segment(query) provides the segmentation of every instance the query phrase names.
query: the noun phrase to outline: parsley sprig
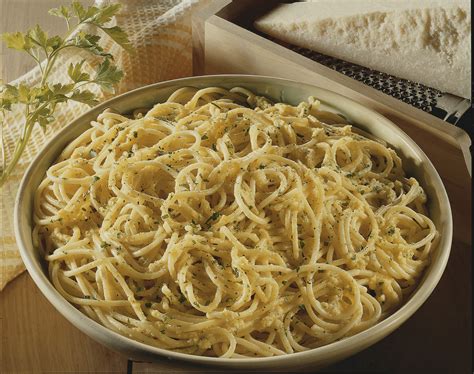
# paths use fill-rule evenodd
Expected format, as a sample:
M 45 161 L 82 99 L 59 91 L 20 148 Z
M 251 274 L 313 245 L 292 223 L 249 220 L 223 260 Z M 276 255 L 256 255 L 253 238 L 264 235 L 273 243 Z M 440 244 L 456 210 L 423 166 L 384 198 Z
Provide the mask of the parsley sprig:
M 10 84 L 0 85 L 1 152 L 2 158 L 0 178 L 0 187 L 15 168 L 29 140 L 33 129 L 36 124 L 45 127 L 55 120 L 54 113 L 57 105 L 70 100 L 87 104 L 92 106 L 98 103 L 96 95 L 86 87 L 90 85 L 98 85 L 103 91 L 114 92 L 114 86 L 123 78 L 123 72 L 113 64 L 113 56 L 102 48 L 99 44 L 100 36 L 82 31 L 83 25 L 89 25 L 101 30 L 109 36 L 118 44 L 126 50 L 131 51 L 131 46 L 126 33 L 118 26 L 106 26 L 119 11 L 122 5 L 118 4 L 84 8 L 80 2 L 74 1 L 70 7 L 62 6 L 48 11 L 51 15 L 60 17 L 65 19 L 68 31 L 65 36 L 50 36 L 38 25 L 25 32 L 5 33 L 1 35 L 8 48 L 14 49 L 28 54 L 37 64 L 41 72 L 41 82 L 33 87 L 23 83 L 14 85 Z M 67 74 L 71 81 L 65 84 L 51 82 L 51 72 L 62 52 L 73 48 L 80 49 L 102 59 L 94 74 L 87 73 L 84 69 L 84 59 L 76 63 L 71 63 L 67 68 Z M 24 121 L 22 131 L 16 142 L 14 150 L 10 160 L 6 159 L 5 145 L 3 135 L 5 113 L 12 110 L 15 105 L 23 106 Z

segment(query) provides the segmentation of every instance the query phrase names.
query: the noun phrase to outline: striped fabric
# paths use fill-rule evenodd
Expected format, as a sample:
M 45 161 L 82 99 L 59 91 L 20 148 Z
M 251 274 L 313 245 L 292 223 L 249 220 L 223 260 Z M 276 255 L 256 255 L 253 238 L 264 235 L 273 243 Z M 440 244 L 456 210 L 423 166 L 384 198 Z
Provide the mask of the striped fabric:
M 122 93 L 141 86 L 165 80 L 192 75 L 191 11 L 203 6 L 208 0 L 122 0 L 122 13 L 116 17 L 116 23 L 128 32 L 132 44 L 136 50 L 136 54 L 128 54 L 110 40 L 107 36 L 103 35 L 103 46 L 115 56 L 115 60 L 125 73 L 124 79 L 120 82 L 117 93 Z M 44 131 L 38 126 L 34 129 L 29 143 L 14 173 L 1 188 L 0 243 L 0 291 L 10 281 L 25 270 L 15 242 L 13 230 L 13 207 L 19 184 L 23 174 L 31 161 L 48 140 L 61 128 L 73 119 L 88 110 L 88 105 L 72 102 L 57 108 L 56 115 L 57 120 Z M 22 127 L 22 117 L 20 111 L 9 113 L 5 119 L 4 136 L 7 160 L 13 151 L 15 141 L 18 137 Z M 67 73 L 64 67 L 81 59 L 76 50 L 61 56 L 51 76 L 59 82 L 68 82 Z M 25 82 L 31 85 L 37 84 L 40 80 L 40 68 L 35 68 L 13 83 Z M 88 62 L 86 69 L 93 70 L 99 62 L 87 56 Z M 98 5 L 104 1 L 97 0 Z M 102 99 L 108 98 L 101 94 Z

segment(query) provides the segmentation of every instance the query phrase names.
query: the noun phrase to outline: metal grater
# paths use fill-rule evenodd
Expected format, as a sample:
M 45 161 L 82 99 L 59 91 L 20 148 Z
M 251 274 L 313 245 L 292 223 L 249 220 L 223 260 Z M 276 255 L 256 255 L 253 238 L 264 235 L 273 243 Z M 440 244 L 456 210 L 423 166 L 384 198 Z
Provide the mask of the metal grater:
M 450 123 L 458 126 L 469 132 L 472 131 L 474 112 L 470 100 L 442 92 L 415 82 L 400 78 L 326 55 L 307 49 L 284 43 L 284 46 L 312 60 L 328 67 L 387 94 Z M 275 39 L 271 38 L 275 42 L 281 44 L 283 43 Z

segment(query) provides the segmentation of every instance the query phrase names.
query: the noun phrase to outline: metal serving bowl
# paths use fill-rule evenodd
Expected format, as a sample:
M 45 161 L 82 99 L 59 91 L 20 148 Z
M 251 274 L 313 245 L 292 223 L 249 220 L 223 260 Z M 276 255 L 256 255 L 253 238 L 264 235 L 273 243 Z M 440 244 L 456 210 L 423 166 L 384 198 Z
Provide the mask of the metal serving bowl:
M 144 361 L 158 361 L 165 357 L 194 363 L 241 369 L 288 368 L 309 365 L 314 369 L 325 366 L 359 352 L 391 333 L 412 315 L 427 299 L 441 278 L 449 256 L 452 238 L 452 221 L 451 210 L 447 195 L 439 175 L 428 158 L 416 143 L 394 124 L 379 114 L 339 94 L 307 84 L 272 77 L 239 75 L 219 75 L 185 78 L 154 84 L 131 91 L 101 104 L 79 117 L 60 131 L 43 149 L 32 162 L 21 183 L 17 197 L 14 215 L 15 233 L 22 258 L 29 273 L 40 290 L 62 315 L 78 328 L 95 340 L 134 359 Z M 440 240 L 432 256 L 431 264 L 426 270 L 417 288 L 399 310 L 374 326 L 355 335 L 321 347 L 303 352 L 274 357 L 260 358 L 231 359 L 204 357 L 174 352 L 149 346 L 118 334 L 92 320 L 63 298 L 50 282 L 44 261 L 32 244 L 32 218 L 34 193 L 49 167 L 68 144 L 88 128 L 90 124 L 104 109 L 109 108 L 121 113 L 128 113 L 137 108 L 150 107 L 157 102 L 164 101 L 173 91 L 184 86 L 204 87 L 217 86 L 227 88 L 242 86 L 274 100 L 295 104 L 305 100 L 310 96 L 318 98 L 327 110 L 342 114 L 349 122 L 383 140 L 396 150 L 401 157 L 407 174 L 418 179 L 428 195 L 430 215 L 441 235 Z

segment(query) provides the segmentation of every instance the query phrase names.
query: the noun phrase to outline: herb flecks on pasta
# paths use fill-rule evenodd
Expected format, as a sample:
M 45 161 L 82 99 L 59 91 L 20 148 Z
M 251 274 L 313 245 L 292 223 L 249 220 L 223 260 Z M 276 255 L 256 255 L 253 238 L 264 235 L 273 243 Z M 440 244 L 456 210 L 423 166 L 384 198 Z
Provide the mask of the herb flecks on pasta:
M 324 123 L 318 101 L 313 98 L 296 106 L 272 102 L 239 87 L 229 90 L 214 87 L 203 89 L 183 88 L 174 92 L 166 102 L 157 104 L 149 111 L 130 119 L 106 110 L 85 133 L 68 145 L 36 191 L 33 240 L 48 261 L 50 277 L 60 294 L 91 318 L 120 334 L 157 347 L 197 355 L 230 357 L 282 355 L 322 346 L 369 328 L 395 310 L 418 283 L 438 235 L 425 207 L 426 196 L 415 178 L 405 178 L 399 156 L 384 144 L 360 135 L 348 125 L 334 126 Z

